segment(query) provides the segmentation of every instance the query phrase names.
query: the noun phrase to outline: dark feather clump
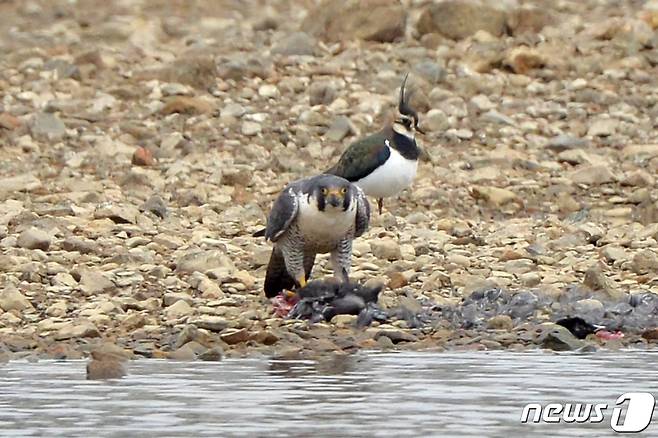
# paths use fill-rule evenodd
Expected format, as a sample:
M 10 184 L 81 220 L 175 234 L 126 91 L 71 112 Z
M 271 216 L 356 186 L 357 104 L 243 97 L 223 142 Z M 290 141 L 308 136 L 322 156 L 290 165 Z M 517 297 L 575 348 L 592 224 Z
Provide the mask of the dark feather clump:
M 372 321 L 387 321 L 388 315 L 377 306 L 378 297 L 383 286 L 370 287 L 353 282 L 347 283 L 328 280 L 314 280 L 297 291 L 300 300 L 290 312 L 287 318 L 296 319 L 307 319 L 313 322 L 329 321 L 336 315 L 345 314 L 358 315 L 357 326 L 368 326 Z

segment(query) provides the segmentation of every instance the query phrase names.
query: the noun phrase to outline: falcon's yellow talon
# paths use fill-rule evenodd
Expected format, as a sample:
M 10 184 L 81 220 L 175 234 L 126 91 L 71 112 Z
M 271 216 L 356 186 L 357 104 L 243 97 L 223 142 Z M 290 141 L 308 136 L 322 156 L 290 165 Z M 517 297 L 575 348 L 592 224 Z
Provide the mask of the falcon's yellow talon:
M 284 289 L 283 294 L 286 299 L 291 299 L 295 297 L 296 296 L 296 292 L 289 290 L 285 290 Z
M 306 280 L 305 276 L 303 276 L 298 279 L 298 282 L 301 288 L 305 287 L 307 283 Z

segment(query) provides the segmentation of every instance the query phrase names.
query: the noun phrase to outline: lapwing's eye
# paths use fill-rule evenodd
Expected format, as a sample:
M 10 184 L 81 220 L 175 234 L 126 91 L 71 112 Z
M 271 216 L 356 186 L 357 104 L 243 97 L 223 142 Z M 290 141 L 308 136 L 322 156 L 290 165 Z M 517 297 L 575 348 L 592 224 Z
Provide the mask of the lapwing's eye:
M 342 189 L 341 187 L 340 193 L 344 195 L 346 194 L 347 190 L 346 186 L 345 188 L 344 186 Z

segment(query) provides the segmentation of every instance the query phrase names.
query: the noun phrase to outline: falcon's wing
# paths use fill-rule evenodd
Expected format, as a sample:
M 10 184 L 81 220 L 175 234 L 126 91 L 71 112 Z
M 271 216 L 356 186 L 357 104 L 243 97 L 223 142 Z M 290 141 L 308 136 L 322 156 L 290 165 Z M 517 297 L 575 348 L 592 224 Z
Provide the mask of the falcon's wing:
M 357 203 L 356 217 L 355 222 L 355 233 L 354 237 L 359 237 L 368 229 L 370 217 L 370 205 L 368 200 L 362 189 L 357 186 L 353 186 L 356 188 L 356 194 L 355 199 Z
M 324 173 L 331 174 L 342 177 L 351 182 L 357 181 L 362 178 L 368 175 L 387 160 L 390 155 L 390 150 L 385 144 L 381 135 L 374 134 L 350 145 L 342 154 L 337 164 Z
M 298 210 L 298 193 L 299 185 L 296 181 L 286 186 L 275 201 L 268 218 L 265 233 L 265 238 L 274 242 L 285 232 L 296 217 Z

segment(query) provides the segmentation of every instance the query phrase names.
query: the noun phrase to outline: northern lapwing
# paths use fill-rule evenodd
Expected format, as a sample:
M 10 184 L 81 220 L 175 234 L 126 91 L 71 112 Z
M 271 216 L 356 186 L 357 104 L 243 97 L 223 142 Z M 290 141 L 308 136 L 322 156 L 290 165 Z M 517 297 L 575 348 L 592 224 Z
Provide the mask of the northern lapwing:
M 412 184 L 417 172 L 418 160 L 421 154 L 421 150 L 418 146 L 415 138 L 416 132 L 424 133 L 418 126 L 418 115 L 410 106 L 411 93 L 406 90 L 408 74 L 404 78 L 401 86 L 398 107 L 398 111 L 393 123 L 388 124 L 378 132 L 355 142 L 344 151 L 336 165 L 325 172 L 344 178 L 360 187 L 366 194 L 376 198 L 380 215 L 382 211 L 383 198 L 394 196 Z

